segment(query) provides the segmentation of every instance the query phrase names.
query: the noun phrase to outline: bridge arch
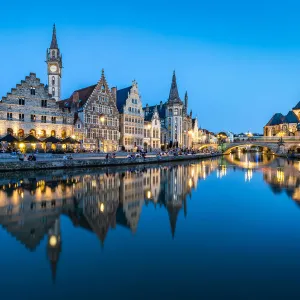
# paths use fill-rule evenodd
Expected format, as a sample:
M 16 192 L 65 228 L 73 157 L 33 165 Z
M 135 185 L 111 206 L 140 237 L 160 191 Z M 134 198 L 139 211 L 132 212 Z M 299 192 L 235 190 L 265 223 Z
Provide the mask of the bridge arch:
M 233 149 L 240 149 L 249 148 L 249 149 L 254 146 L 254 147 L 258 147 L 263 149 L 263 152 L 268 152 L 272 154 L 275 154 L 277 151 L 278 147 L 279 146 L 275 144 L 271 144 L 257 143 L 246 143 L 248 144 L 242 143 L 231 143 L 225 146 L 224 154 L 230 154 Z
M 218 149 L 218 145 L 216 144 L 200 144 L 202 145 L 197 145 L 197 149 L 200 150 L 202 150 L 212 148 L 216 150 Z

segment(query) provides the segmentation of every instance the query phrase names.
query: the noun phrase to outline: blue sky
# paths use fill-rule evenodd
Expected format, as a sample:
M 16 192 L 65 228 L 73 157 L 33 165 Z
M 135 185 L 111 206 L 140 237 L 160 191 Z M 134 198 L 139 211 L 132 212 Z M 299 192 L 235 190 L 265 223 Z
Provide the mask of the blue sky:
M 176 70 L 179 89 L 182 99 L 186 90 L 189 94 L 189 106 L 197 117 L 201 126 L 213 131 L 228 130 L 239 132 L 248 130 L 259 131 L 275 112 L 287 113 L 300 99 L 300 22 L 299 13 L 300 5 L 295 1 L 285 1 L 284 6 L 272 1 L 227 1 L 148 1 L 60 1 L 5 1 L 1 4 L 0 33 L 1 75 L 0 96 L 4 95 L 30 72 L 35 72 L 46 84 L 46 74 L 45 53 L 50 44 L 52 25 L 56 23 L 59 46 L 63 55 L 64 68 L 62 82 L 62 97 L 66 98 L 76 89 L 95 83 L 101 77 L 101 69 L 105 68 L 107 79 L 110 86 L 124 87 L 130 85 L 133 78 L 138 81 L 144 104 L 154 104 L 167 99 L 171 82 L 172 70 Z

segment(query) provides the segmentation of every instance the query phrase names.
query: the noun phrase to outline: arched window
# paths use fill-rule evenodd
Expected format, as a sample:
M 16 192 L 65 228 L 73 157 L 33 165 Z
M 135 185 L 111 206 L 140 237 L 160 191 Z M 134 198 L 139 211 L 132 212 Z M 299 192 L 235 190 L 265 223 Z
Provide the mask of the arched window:
M 178 108 L 175 108 L 174 111 L 174 115 L 178 115 Z
M 52 50 L 52 58 L 55 58 L 55 50 Z
M 52 95 L 54 98 L 55 94 L 55 88 L 53 86 L 52 91 Z
M 41 138 L 45 138 L 46 136 L 46 130 L 41 130 L 41 135 L 40 133 Z
M 52 85 L 55 85 L 55 78 L 56 77 L 52 76 Z
M 61 134 L 61 138 L 65 139 L 67 135 L 66 136 L 66 131 L 64 130 L 62 130 Z
M 23 129 L 19 129 L 18 132 L 18 137 L 22 138 L 23 136 L 24 138 L 24 130 Z
M 52 130 L 51 132 L 51 136 L 54 136 L 55 138 L 56 134 L 55 130 Z
M 31 129 L 29 132 L 30 135 L 36 136 L 36 130 L 35 129 Z
M 275 133 L 275 128 L 273 126 L 272 131 L 272 136 L 275 136 L 276 132 Z
M 13 135 L 13 129 L 12 128 L 8 128 L 7 130 L 7 134 L 9 134 Z

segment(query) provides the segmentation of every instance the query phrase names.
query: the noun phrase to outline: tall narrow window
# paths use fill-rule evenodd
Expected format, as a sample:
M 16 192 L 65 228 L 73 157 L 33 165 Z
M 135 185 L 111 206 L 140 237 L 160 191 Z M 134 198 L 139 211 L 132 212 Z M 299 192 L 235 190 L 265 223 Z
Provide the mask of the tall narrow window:
M 19 98 L 19 105 L 25 105 L 25 99 L 23 98 Z
M 52 50 L 52 58 L 55 58 L 55 50 Z
M 7 113 L 7 120 L 12 120 L 12 113 Z
M 31 87 L 30 91 L 31 89 L 31 95 L 35 95 L 35 87 Z
M 41 107 L 47 107 L 47 100 L 41 100 Z
M 31 122 L 35 122 L 36 120 L 36 116 L 35 115 L 31 115 Z
M 55 88 L 53 86 L 52 91 L 52 95 L 54 98 L 55 94 Z
M 56 122 L 56 117 L 51 117 L 51 120 L 54 125 Z
M 24 121 L 24 114 L 19 114 L 19 121 Z
M 41 116 L 41 121 L 42 123 L 46 123 L 46 116 Z
M 52 85 L 55 85 L 55 78 L 56 77 L 52 76 Z

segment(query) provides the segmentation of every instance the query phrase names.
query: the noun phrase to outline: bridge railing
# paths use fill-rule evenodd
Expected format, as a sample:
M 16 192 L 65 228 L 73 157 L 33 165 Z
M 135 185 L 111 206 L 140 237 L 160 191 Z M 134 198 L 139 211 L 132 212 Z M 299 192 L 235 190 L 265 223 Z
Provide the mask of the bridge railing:
M 246 138 L 248 137 L 234 138 L 234 142 L 251 142 L 255 141 L 262 142 L 278 142 L 281 138 L 277 136 L 268 137 L 264 136 L 253 136 L 253 137 Z M 300 143 L 300 136 L 289 136 L 285 137 L 282 137 L 282 138 L 283 142 L 296 141 L 294 142 L 299 141 Z

